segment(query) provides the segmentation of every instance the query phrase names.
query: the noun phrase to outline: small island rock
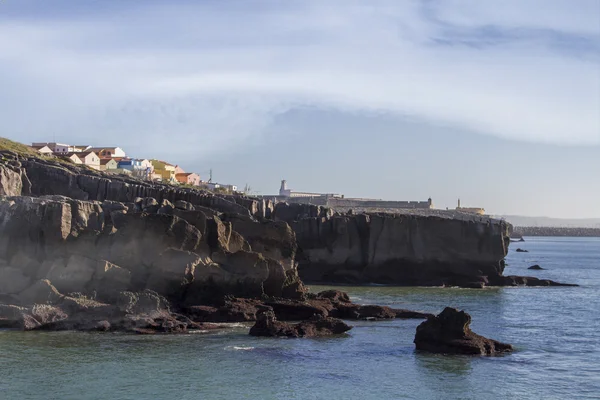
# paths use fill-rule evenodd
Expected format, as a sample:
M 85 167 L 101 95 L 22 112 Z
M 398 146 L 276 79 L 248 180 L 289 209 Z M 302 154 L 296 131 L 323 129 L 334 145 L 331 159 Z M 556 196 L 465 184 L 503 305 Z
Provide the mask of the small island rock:
M 512 351 L 512 345 L 499 342 L 476 334 L 470 330 L 471 316 L 463 311 L 460 311 L 454 308 L 446 307 L 439 315 L 429 318 L 417 327 L 416 334 L 414 341 L 417 349 L 434 353 L 477 355 L 495 355 Z

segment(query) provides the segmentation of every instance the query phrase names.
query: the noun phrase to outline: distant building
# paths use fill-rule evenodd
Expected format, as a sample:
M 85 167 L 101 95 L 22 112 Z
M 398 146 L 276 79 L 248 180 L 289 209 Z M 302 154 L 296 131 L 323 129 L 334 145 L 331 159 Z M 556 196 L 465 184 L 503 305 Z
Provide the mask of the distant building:
M 172 183 L 177 182 L 175 175 L 176 166 L 161 160 L 150 160 L 151 163 L 154 169 L 154 174 L 160 175 L 161 181 L 166 182 Z
M 329 193 L 300 192 L 289 189 L 286 180 L 282 180 L 279 192 L 279 195 L 271 196 L 260 196 L 272 199 L 274 201 L 294 203 L 305 203 L 343 209 L 350 209 L 350 208 L 370 210 L 395 209 L 430 209 L 434 208 L 432 199 L 430 198 L 425 201 L 396 201 L 376 199 L 358 198 L 348 198 L 341 194 Z
M 100 159 L 96 153 L 91 151 L 85 152 L 71 152 L 64 155 L 69 156 L 75 155 L 81 160 L 82 164 L 86 165 L 93 169 L 100 170 L 101 168 Z
M 125 151 L 119 147 L 91 147 L 85 150 L 88 151 L 92 151 L 96 153 L 100 158 L 109 158 L 126 157 Z
M 74 146 L 73 146 L 66 144 L 59 143 L 53 142 L 33 142 L 32 145 L 33 148 L 46 146 L 51 149 L 53 153 L 61 154 L 70 153 L 74 152 Z
M 175 168 L 175 172 L 176 176 L 178 174 L 182 174 L 186 173 L 180 166 L 176 165 Z
M 199 175 L 195 173 L 176 173 L 175 175 L 176 179 L 179 183 L 197 186 L 201 185 L 200 184 L 201 180 Z
M 60 158 L 68 160 L 76 164 L 83 164 L 83 162 L 77 154 L 73 152 L 69 152 L 71 153 L 58 154 L 56 155 Z
M 53 154 L 53 150 L 47 145 L 42 145 L 44 146 L 30 146 L 35 150 L 39 152 L 39 153 L 48 155 Z
M 118 162 L 116 159 L 110 158 L 104 158 L 100 160 L 100 170 L 116 170 L 118 167 Z
M 485 210 L 484 208 L 474 207 L 461 207 L 461 203 L 460 199 L 458 199 L 458 203 L 456 209 L 458 211 L 472 214 L 483 215 L 485 214 Z

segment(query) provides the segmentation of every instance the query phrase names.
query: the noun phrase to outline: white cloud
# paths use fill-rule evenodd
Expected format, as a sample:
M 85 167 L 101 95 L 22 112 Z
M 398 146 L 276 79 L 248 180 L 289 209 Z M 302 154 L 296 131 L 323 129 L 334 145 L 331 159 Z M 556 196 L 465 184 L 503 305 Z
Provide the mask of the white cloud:
M 54 134 L 66 140 L 101 135 L 112 142 L 139 145 L 147 151 L 167 151 L 161 145 L 151 146 L 152 138 L 165 136 L 195 144 L 172 152 L 212 151 L 254 140 L 274 115 L 295 104 L 333 106 L 345 110 L 382 110 L 516 140 L 574 144 L 600 144 L 600 59 L 592 52 L 566 54 L 553 48 L 554 37 L 527 36 L 528 30 L 550 30 L 563 40 L 581 39 L 596 49 L 600 48 L 600 34 L 589 13 L 564 2 L 503 2 L 500 8 L 491 2 L 453 0 L 423 3 L 415 1 L 347 2 L 314 2 L 255 2 L 256 7 L 237 9 L 216 3 L 176 4 L 119 10 L 75 20 L 49 19 L 40 22 L 17 18 L 0 24 L 0 88 L 0 115 L 7 135 L 39 140 Z M 488 44 L 479 27 L 494 26 L 497 33 L 521 27 L 520 36 Z

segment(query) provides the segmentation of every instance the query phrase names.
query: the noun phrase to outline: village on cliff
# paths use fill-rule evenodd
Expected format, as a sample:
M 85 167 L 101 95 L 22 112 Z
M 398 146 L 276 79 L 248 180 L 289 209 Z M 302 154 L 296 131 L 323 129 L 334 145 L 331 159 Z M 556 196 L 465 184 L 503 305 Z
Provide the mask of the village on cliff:
M 156 159 L 137 158 L 129 157 L 121 147 L 106 146 L 74 145 L 54 142 L 33 142 L 31 147 L 42 155 L 52 155 L 64 160 L 111 174 L 127 175 L 148 181 L 190 186 L 215 191 L 230 193 L 238 192 L 238 186 L 231 184 L 221 184 L 212 181 L 212 175 L 208 181 L 203 181 L 198 173 L 185 171 L 179 165 Z M 424 201 L 404 201 L 346 197 L 342 194 L 296 191 L 289 188 L 286 181 L 282 179 L 279 194 L 256 196 L 270 199 L 275 202 L 303 203 L 334 208 L 341 211 L 380 211 L 434 209 L 434 204 L 431 198 Z M 465 213 L 481 215 L 485 215 L 485 209 L 478 207 L 462 207 L 459 199 L 455 210 Z M 242 191 L 247 194 L 247 188 Z
M 114 174 L 123 174 L 150 181 L 193 186 L 214 191 L 219 190 L 227 192 L 237 192 L 237 185 L 216 183 L 211 180 L 203 181 L 198 173 L 185 171 L 178 165 L 157 159 L 135 158 L 129 157 L 122 148 L 110 146 L 104 147 L 95 147 L 88 145 L 74 145 L 52 142 L 35 142 L 30 146 L 43 155 L 53 155 L 59 158 L 97 170 Z

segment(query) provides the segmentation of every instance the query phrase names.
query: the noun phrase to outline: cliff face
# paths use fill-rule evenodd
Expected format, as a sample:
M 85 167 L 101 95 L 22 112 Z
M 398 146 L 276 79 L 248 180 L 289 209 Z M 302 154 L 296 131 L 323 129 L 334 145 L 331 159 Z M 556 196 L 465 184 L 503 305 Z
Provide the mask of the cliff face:
M 90 293 L 108 303 L 118 292 L 152 290 L 180 303 L 206 301 L 218 293 L 252 297 L 264 295 L 279 296 L 298 281 L 294 264 L 290 265 L 290 253 L 286 259 L 271 251 L 274 258 L 253 251 L 246 240 L 218 217 L 198 216 L 202 211 L 187 210 L 194 218 L 186 218 L 185 213 L 178 216 L 172 214 L 141 212 L 144 200 L 139 200 L 131 209 L 122 203 L 108 202 L 103 203 L 75 200 L 61 196 L 44 196 L 39 197 L 0 197 L 0 276 L 14 283 L 0 288 L 0 295 L 12 295 L 18 297 L 30 286 L 39 284 L 38 280 L 47 280 L 61 293 Z M 277 247 L 295 249 L 295 237 L 290 229 L 287 235 L 279 239 Z
M 298 258 L 300 275 L 304 280 L 320 282 L 361 282 L 392 283 L 404 285 L 462 285 L 480 282 L 486 283 L 501 275 L 504 267 L 503 260 L 508 250 L 510 225 L 503 221 L 477 216 L 426 211 L 408 211 L 403 214 L 385 214 L 333 215 L 326 209 L 316 206 L 278 204 L 274 211 L 274 219 L 288 222 L 296 234 L 300 253 Z
M 379 283 L 409 285 L 456 285 L 477 287 L 483 284 L 506 284 L 501 278 L 508 246 L 510 225 L 502 221 L 479 216 L 431 210 L 405 210 L 398 214 L 377 214 L 341 215 L 323 207 L 301 204 L 279 204 L 275 207 L 267 201 L 238 196 L 223 196 L 201 191 L 151 183 L 121 176 L 111 176 L 81 167 L 33 157 L 19 157 L 4 152 L 3 172 L 0 176 L 0 188 L 7 194 L 16 195 L 20 192 L 37 196 L 63 195 L 68 197 L 67 204 L 87 204 L 83 208 L 100 205 L 105 223 L 118 231 L 111 238 L 124 236 L 132 223 L 141 231 L 147 228 L 140 222 L 131 222 L 139 218 L 149 223 L 147 217 L 135 217 L 131 214 L 167 214 L 198 230 L 201 244 L 190 248 L 172 244 L 167 247 L 202 255 L 212 263 L 221 265 L 250 263 L 246 256 L 227 257 L 220 253 L 255 252 L 268 261 L 269 276 L 260 282 L 274 294 L 284 291 L 281 281 L 296 273 L 296 261 L 301 278 L 314 282 L 330 282 Z M 118 265 L 130 263 L 118 258 L 105 259 Z M 147 253 L 131 253 L 130 258 L 140 257 L 145 260 Z M 159 259 L 163 253 L 148 252 Z M 171 235 L 165 227 L 160 235 Z M 275 260 L 280 266 L 276 267 L 267 260 Z M 165 251 L 164 246 L 156 244 L 156 248 Z M 123 245 L 111 244 L 111 249 Z M 241 286 L 242 280 L 234 278 Z

